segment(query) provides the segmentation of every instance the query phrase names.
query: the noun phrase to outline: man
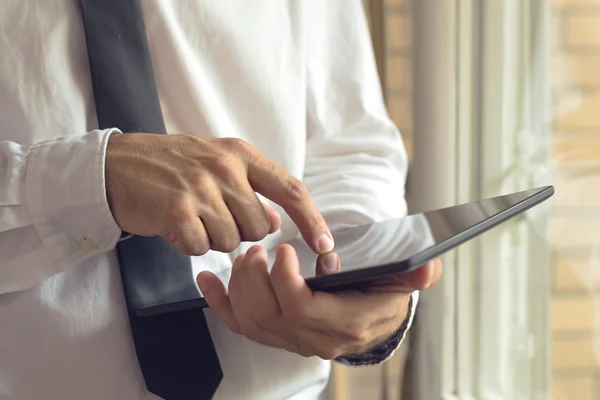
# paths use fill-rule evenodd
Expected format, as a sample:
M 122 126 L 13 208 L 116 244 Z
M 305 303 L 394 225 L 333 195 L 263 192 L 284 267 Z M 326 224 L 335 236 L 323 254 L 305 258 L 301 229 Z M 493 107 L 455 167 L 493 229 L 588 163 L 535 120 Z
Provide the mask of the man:
M 141 2 L 157 88 L 168 135 L 121 132 L 117 129 L 99 129 L 79 0 L 36 1 L 4 0 L 0 6 L 0 322 L 0 399 L 154 399 L 145 386 L 131 336 L 115 248 L 127 233 L 143 236 L 161 236 L 192 259 L 193 270 L 211 309 L 205 313 L 223 372 L 215 399 L 316 399 L 328 381 L 329 361 L 360 365 L 384 362 L 400 343 L 412 318 L 418 292 L 439 280 L 440 264 L 432 263 L 405 278 L 399 286 L 380 293 L 312 294 L 299 276 L 295 250 L 280 246 L 271 275 L 266 271 L 267 251 L 301 234 L 315 252 L 326 253 L 332 249 L 330 230 L 406 214 L 403 186 L 408 161 L 398 132 L 385 113 L 361 1 L 169 1 L 145 0 Z M 215 275 L 233 267 L 227 290 Z M 261 246 L 246 243 L 261 240 Z

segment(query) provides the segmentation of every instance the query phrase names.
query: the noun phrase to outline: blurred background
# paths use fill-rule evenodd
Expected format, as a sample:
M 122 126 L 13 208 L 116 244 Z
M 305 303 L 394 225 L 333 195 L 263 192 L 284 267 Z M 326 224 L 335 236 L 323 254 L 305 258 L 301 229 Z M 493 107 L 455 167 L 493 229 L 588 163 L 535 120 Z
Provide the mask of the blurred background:
M 445 256 L 443 282 L 433 290 L 424 292 L 407 342 L 391 361 L 382 366 L 356 369 L 335 365 L 326 399 L 392 399 L 421 400 L 446 399 L 574 399 L 579 400 L 600 399 L 600 193 L 600 0 L 364 0 L 388 111 L 402 133 L 411 161 L 407 191 L 411 213 L 550 184 L 557 188 L 553 201 Z

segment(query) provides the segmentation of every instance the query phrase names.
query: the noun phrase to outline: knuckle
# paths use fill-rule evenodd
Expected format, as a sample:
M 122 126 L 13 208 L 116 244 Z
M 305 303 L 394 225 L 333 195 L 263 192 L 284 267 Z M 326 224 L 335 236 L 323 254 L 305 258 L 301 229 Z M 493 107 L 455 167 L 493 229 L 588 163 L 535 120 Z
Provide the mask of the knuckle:
M 320 214 L 313 214 L 309 219 L 309 225 L 314 228 L 317 229 L 323 228 L 323 225 L 324 221 L 321 216 Z
M 265 217 L 254 218 L 250 226 L 245 227 L 244 237 L 246 240 L 255 242 L 263 239 L 269 234 L 270 228 L 270 222 L 267 216 L 263 216 Z
M 213 248 L 218 251 L 228 253 L 232 252 L 237 249 L 240 244 L 240 239 L 229 235 L 219 240 L 215 240 Z
M 197 195 L 201 195 L 214 186 L 212 178 L 210 174 L 200 169 L 198 169 L 191 174 L 189 178 L 189 183 L 194 190 Z
M 304 202 L 308 196 L 308 192 L 304 184 L 298 179 L 294 177 L 290 177 L 287 181 L 285 185 L 285 191 L 288 198 L 293 202 Z
M 346 329 L 344 336 L 345 339 L 353 343 L 366 343 L 368 340 L 368 329 L 366 325 L 362 323 L 355 323 Z
M 186 145 L 197 144 L 201 141 L 201 138 L 191 134 L 181 133 L 176 133 L 167 136 L 169 139 L 182 142 Z
M 254 147 L 247 142 L 239 138 L 223 138 L 222 142 L 228 150 L 234 153 L 239 154 L 249 154 L 254 152 Z
M 204 244 L 194 244 L 194 247 L 187 254 L 187 255 L 194 256 L 201 256 L 206 254 L 210 249 L 208 245 Z
M 185 254 L 192 256 L 200 256 L 206 254 L 210 249 L 210 247 L 202 235 L 198 235 L 198 232 L 185 232 L 185 228 L 182 229 L 182 224 L 179 224 L 175 229 L 180 233 L 177 237 L 171 234 L 166 237 L 171 238 L 169 242 L 175 247 Z
M 236 225 L 234 221 L 230 221 L 222 223 L 216 235 L 211 236 L 210 240 L 212 244 L 211 248 L 215 250 L 228 253 L 233 251 L 239 247 L 241 240 L 239 232 Z
M 215 156 L 213 160 L 213 166 L 220 174 L 224 174 L 227 176 L 233 175 L 231 174 L 238 169 L 240 163 L 238 157 L 234 153 L 228 152 L 223 152 Z
M 247 176 L 245 174 L 245 168 L 242 161 L 239 157 L 232 153 L 223 152 L 223 153 L 216 155 L 210 162 L 210 168 L 224 195 L 231 196 L 239 196 L 242 191 L 243 193 L 244 184 L 247 180 Z
M 183 192 L 172 196 L 170 201 L 169 208 L 170 215 L 173 220 L 177 222 L 185 221 L 195 216 L 195 205 L 194 207 L 195 201 L 194 197 L 187 193 Z

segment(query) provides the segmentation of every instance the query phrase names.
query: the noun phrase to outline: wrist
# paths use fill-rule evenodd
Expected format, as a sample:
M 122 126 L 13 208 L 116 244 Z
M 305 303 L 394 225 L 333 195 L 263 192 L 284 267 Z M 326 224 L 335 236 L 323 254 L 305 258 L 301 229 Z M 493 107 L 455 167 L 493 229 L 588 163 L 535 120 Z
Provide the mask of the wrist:
M 119 143 L 121 142 L 124 135 L 110 135 L 107 141 L 105 157 L 104 175 L 106 199 L 109 208 L 116 221 L 115 210 L 115 199 L 114 174 L 115 170 L 114 163 L 115 152 L 118 154 Z
M 400 344 L 409 328 L 413 318 L 415 305 L 414 300 L 415 292 L 403 303 L 402 310 L 397 320 L 402 322 L 391 324 L 395 328 L 390 329 L 391 333 L 389 331 L 359 351 L 356 351 L 351 354 L 342 355 L 336 358 L 335 361 L 344 365 L 353 366 L 372 365 L 384 361 L 391 356 Z

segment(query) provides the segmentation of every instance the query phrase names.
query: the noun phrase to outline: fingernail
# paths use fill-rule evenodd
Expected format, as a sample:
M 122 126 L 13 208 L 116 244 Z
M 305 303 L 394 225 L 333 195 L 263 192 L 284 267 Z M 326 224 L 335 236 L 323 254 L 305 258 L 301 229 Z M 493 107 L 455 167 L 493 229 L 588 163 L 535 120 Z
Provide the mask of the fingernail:
M 333 250 L 334 244 L 332 238 L 327 234 L 323 234 L 318 238 L 317 243 L 317 247 L 319 252 L 322 253 L 328 252 L 332 250 Z
M 323 260 L 325 268 L 330 272 L 334 272 L 338 270 L 338 257 L 336 253 L 330 253 L 325 255 Z
M 247 255 L 251 255 L 257 251 L 257 249 L 255 245 L 251 246 L 251 247 L 247 249 L 246 254 Z

